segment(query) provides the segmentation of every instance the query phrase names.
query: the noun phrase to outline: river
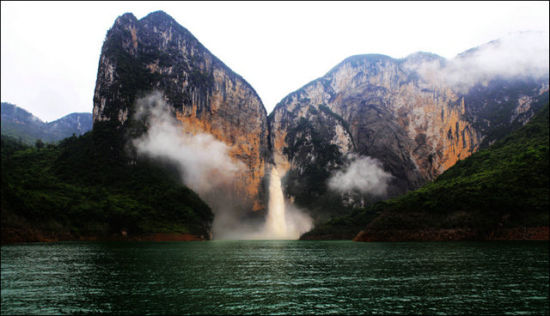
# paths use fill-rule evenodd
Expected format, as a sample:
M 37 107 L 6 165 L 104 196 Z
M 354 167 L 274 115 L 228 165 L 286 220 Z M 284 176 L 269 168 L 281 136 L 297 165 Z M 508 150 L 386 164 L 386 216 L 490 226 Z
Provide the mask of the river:
M 87 313 L 155 314 L 387 314 L 549 314 L 549 242 L 431 242 L 373 243 L 342 241 L 279 241 L 146 242 L 65 242 L 4 245 L 1 249 L 1 314 L 64 314 Z

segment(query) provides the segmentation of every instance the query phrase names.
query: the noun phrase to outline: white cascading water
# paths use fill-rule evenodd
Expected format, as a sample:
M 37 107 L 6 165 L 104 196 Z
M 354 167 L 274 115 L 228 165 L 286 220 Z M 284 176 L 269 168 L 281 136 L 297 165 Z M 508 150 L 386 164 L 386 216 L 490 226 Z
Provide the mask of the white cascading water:
M 264 233 L 267 237 L 275 239 L 287 238 L 287 225 L 285 215 L 285 205 L 284 196 L 282 190 L 280 177 L 277 168 L 273 167 L 271 171 L 269 189 L 269 193 L 268 212 L 266 220 Z

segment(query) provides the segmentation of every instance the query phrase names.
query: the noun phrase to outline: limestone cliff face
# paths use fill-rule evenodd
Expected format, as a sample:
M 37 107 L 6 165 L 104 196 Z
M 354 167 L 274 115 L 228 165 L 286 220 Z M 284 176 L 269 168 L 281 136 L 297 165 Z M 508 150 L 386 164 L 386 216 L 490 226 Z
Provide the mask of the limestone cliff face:
M 311 176 L 308 170 L 318 168 L 314 176 L 319 186 L 323 186 L 330 174 L 341 166 L 346 154 L 354 153 L 375 158 L 382 162 L 385 170 L 394 175 L 387 196 L 394 196 L 419 187 L 427 181 L 433 179 L 458 161 L 467 157 L 477 150 L 484 139 L 488 138 L 501 115 L 497 108 L 501 98 L 509 103 L 505 121 L 499 123 L 508 129 L 513 122 L 525 122 L 532 114 L 531 104 L 542 93 L 549 89 L 543 82 L 532 82 L 518 91 L 518 84 L 493 80 L 487 85 L 477 85 L 466 93 L 462 93 L 427 73 L 419 74 L 419 67 L 428 63 L 443 67 L 446 61 L 438 56 L 426 53 L 417 53 L 403 59 L 395 59 L 382 55 L 365 55 L 353 56 L 343 61 L 324 76 L 285 97 L 276 107 L 269 117 L 274 159 L 278 166 L 288 171 L 286 192 L 290 197 L 303 195 L 303 189 Z M 314 139 L 314 135 L 322 135 L 317 142 L 326 146 L 309 146 L 308 155 L 295 155 Z M 326 186 L 315 188 L 318 198 L 329 193 Z M 502 87 L 510 91 L 493 96 Z M 326 149 L 329 144 L 335 147 L 333 151 Z M 315 199 L 301 199 L 304 204 Z
M 176 114 L 177 119 L 183 123 L 183 132 L 199 133 L 203 132 L 211 134 L 231 147 L 231 156 L 245 164 L 247 170 L 240 174 L 239 185 L 235 193 L 249 200 L 257 210 L 262 207 L 262 195 L 261 184 L 268 155 L 268 139 L 267 114 L 259 97 L 253 88 L 206 49 L 192 34 L 163 12 L 158 11 L 138 20 L 130 13 L 120 16 L 109 31 L 102 49 L 95 91 L 93 112 L 94 128 L 127 129 L 133 126 L 132 118 L 135 111 L 135 100 L 153 91 L 160 91 Z

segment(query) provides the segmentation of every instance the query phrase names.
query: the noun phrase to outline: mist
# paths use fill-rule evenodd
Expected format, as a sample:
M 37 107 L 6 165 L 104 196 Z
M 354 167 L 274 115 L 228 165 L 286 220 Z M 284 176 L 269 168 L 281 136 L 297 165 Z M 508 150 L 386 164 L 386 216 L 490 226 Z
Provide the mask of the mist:
M 155 92 L 136 101 L 136 119 L 144 121 L 148 128 L 146 133 L 132 142 L 138 154 L 161 160 L 167 160 L 177 165 L 183 183 L 198 194 L 210 207 L 215 215 L 212 229 L 213 239 L 295 239 L 312 228 L 312 220 L 307 214 L 284 199 L 279 175 L 275 166 L 271 167 L 268 211 L 265 220 L 251 220 L 246 218 L 246 204 L 235 192 L 239 179 L 239 175 L 247 171 L 244 163 L 229 156 L 231 147 L 207 133 L 191 133 L 187 131 L 193 130 L 176 119 L 172 107 L 168 105 L 160 92 Z
M 185 126 L 174 118 L 171 109 L 158 91 L 137 101 L 137 110 L 136 115 L 137 119 L 147 118 L 148 132 L 139 139 L 134 140 L 134 145 L 139 153 L 154 158 L 168 159 L 176 163 L 181 170 L 182 182 L 200 195 L 206 195 L 210 192 L 230 186 L 237 173 L 244 170 L 245 166 L 242 162 L 232 159 L 229 155 L 230 147 L 224 143 L 215 139 L 212 135 L 202 133 L 192 134 L 185 131 Z
M 329 189 L 341 193 L 357 191 L 363 194 L 370 194 L 376 196 L 381 196 L 386 194 L 387 192 L 389 181 L 394 177 L 389 173 L 383 170 L 382 164 L 379 160 L 366 156 L 360 156 L 353 154 L 349 156 L 349 163 L 343 168 L 337 171 L 329 178 L 328 183 Z
M 510 34 L 500 39 L 488 43 L 460 54 L 450 61 L 443 62 L 437 61 L 426 62 L 419 64 L 409 63 L 404 66 L 411 70 L 416 71 L 426 80 L 435 84 L 443 83 L 462 93 L 467 93 L 470 88 L 477 84 L 487 85 L 487 81 L 495 78 L 508 79 L 541 79 L 549 76 L 549 36 L 548 32 L 521 32 Z

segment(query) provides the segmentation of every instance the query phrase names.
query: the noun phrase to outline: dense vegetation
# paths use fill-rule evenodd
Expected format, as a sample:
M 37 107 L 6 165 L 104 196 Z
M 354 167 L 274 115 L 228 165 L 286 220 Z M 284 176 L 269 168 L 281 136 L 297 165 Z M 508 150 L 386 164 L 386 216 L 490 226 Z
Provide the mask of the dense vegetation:
M 467 229 L 475 232 L 479 238 L 498 229 L 521 227 L 540 227 L 549 225 L 549 198 L 550 194 L 549 171 L 549 112 L 547 104 L 529 123 L 486 149 L 481 150 L 466 159 L 460 161 L 432 182 L 415 191 L 394 199 L 379 202 L 368 208 L 355 210 L 352 215 L 333 219 L 301 237 L 303 238 L 352 238 L 362 229 L 383 231 L 451 229 Z
M 25 145 L 10 137 L 2 136 L 2 180 L 1 184 L 2 226 L 2 242 L 50 239 L 104 238 L 120 236 L 122 231 L 126 231 L 129 237 L 153 233 L 189 233 L 207 238 L 213 216 L 211 210 L 195 193 L 179 183 L 179 172 L 167 163 L 162 164 L 142 158 L 131 158 L 122 151 L 102 144 L 113 144 L 110 133 L 101 133 L 104 129 L 99 128 L 79 137 L 73 136 L 62 141 L 57 145 L 49 144 L 39 148 Z

